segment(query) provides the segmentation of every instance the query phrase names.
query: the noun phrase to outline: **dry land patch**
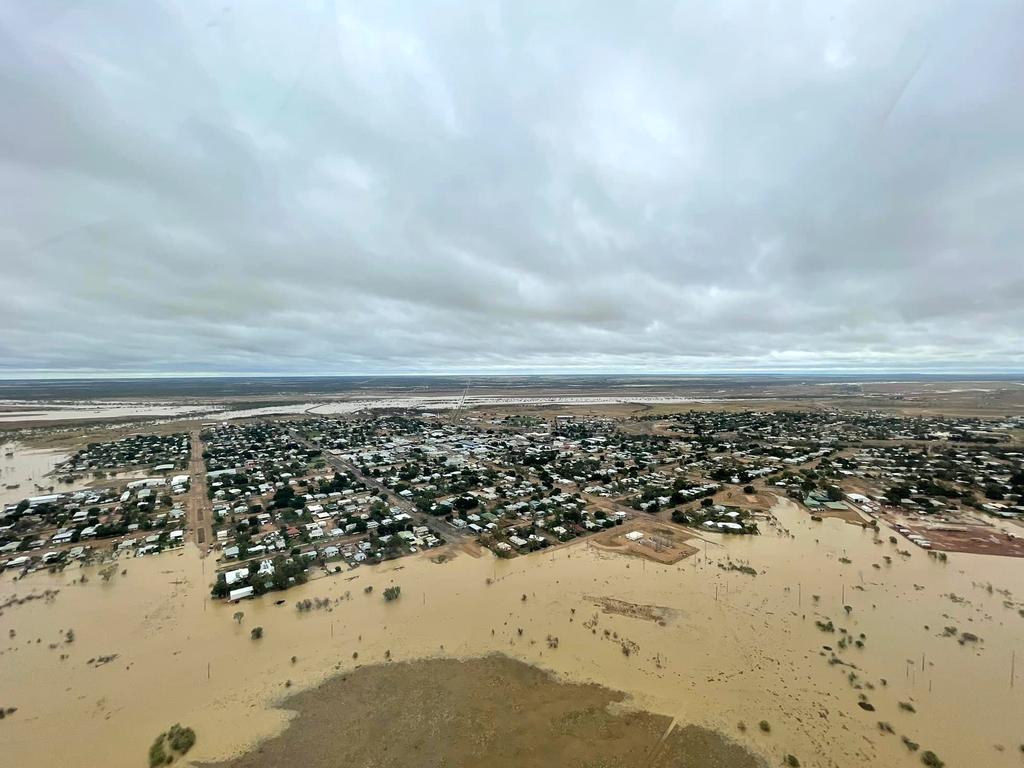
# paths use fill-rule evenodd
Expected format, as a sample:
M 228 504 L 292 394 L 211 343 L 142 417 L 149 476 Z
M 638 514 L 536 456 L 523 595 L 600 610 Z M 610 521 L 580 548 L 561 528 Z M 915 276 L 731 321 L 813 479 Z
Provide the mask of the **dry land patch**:
M 705 768 L 761 768 L 765 762 L 718 732 L 694 726 L 677 727 L 671 718 L 624 707 L 626 695 L 595 684 L 567 684 L 532 666 L 499 654 L 467 660 L 439 659 L 362 667 L 288 699 L 283 706 L 298 713 L 284 732 L 237 759 L 217 764 L 217 768 L 266 768 L 288 764 L 324 768 L 341 765 L 445 767 L 486 765 L 494 767 L 603 766 L 609 768 L 651 766 L 701 766 Z

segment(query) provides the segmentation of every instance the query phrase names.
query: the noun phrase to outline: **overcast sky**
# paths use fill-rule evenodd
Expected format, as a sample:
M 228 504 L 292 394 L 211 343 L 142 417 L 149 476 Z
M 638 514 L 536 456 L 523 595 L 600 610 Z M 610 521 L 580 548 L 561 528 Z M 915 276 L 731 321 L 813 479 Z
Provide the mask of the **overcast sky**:
M 707 371 L 813 369 L 1024 369 L 1024 2 L 772 2 L 280 2 L 33 2 L 0 5 L 0 373 L 127 372 Z

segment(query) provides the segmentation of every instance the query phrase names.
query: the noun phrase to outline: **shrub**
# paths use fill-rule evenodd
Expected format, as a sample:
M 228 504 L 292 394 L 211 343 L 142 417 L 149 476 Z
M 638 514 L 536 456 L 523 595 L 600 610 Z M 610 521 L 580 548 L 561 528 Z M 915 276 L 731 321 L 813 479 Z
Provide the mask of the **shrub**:
M 150 768 L 163 765 L 167 762 L 168 758 L 164 748 L 164 742 L 165 734 L 161 733 L 152 744 L 149 750 L 149 764 Z
M 169 746 L 176 752 L 180 754 L 184 754 L 188 752 L 195 743 L 196 739 L 195 734 L 193 729 L 189 727 L 182 727 L 178 724 L 174 724 L 169 731 L 167 735 Z
M 176 757 L 186 754 L 194 746 L 196 739 L 194 730 L 189 727 L 183 727 L 179 724 L 175 724 L 166 732 L 159 735 L 150 747 L 148 756 L 150 768 L 172 763 Z
M 401 591 L 401 587 L 396 585 L 386 588 L 383 593 L 385 601 L 393 601 L 399 598 Z
M 263 630 L 262 626 L 257 626 L 252 629 L 250 635 L 252 640 L 257 640 L 262 639 L 263 635 Z
M 769 723 L 765 720 L 761 720 L 759 723 L 759 727 L 762 732 L 766 733 L 770 733 L 771 727 Z
M 925 766 L 929 766 L 929 768 L 943 768 L 944 764 L 932 751 L 927 750 L 921 754 L 921 761 Z
M 791 754 L 787 754 L 785 760 L 785 765 L 791 768 L 799 768 L 800 764 L 799 760 L 795 756 Z

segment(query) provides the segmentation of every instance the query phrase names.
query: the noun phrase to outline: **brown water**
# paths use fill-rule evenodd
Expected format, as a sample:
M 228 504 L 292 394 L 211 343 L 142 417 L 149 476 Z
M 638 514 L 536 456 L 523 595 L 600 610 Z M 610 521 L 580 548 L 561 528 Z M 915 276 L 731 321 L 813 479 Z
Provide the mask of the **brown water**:
M 56 466 L 67 458 L 68 454 L 59 450 L 41 449 L 30 449 L 17 442 L 7 442 L 0 446 L 0 504 L 15 503 L 27 497 L 39 495 L 46 493 L 46 489 L 53 485 L 56 491 L 63 490 L 59 488 L 56 479 L 48 475 Z M 7 489 L 6 485 L 17 485 L 17 488 Z M 13 451 L 13 456 L 6 456 L 7 451 Z M 40 490 L 37 486 L 42 486 L 44 490 Z
M 206 601 L 213 561 L 201 561 L 195 551 L 122 561 L 128 572 L 105 583 L 89 568 L 87 584 L 75 584 L 79 571 L 34 575 L 18 583 L 0 576 L 0 600 L 60 588 L 53 602 L 38 600 L 4 609 L 0 618 L 0 705 L 20 708 L 0 725 L 0 765 L 142 765 L 151 739 L 175 721 L 197 730 L 194 759 L 221 760 L 283 729 L 289 716 L 270 704 L 363 663 L 431 657 L 469 657 L 499 651 L 575 682 L 593 682 L 629 694 L 635 707 L 727 733 L 777 765 L 788 752 L 809 766 L 920 765 L 899 739 L 903 733 L 953 766 L 1019 766 L 1024 727 L 1024 617 L 978 583 L 1013 590 L 1011 601 L 1024 601 L 1024 560 L 953 554 L 944 564 L 917 550 L 903 559 L 887 539 L 836 520 L 816 523 L 784 501 L 775 510 L 792 535 L 718 538 L 698 555 L 674 565 L 661 565 L 580 546 L 508 561 L 460 555 L 440 566 L 422 556 L 319 580 L 284 594 L 285 606 L 275 606 L 273 597 L 232 606 Z M 840 635 L 822 633 L 813 622 L 824 617 L 866 638 L 865 647 L 840 653 L 875 690 L 855 690 L 847 680 L 851 667 L 828 664 L 822 645 L 837 646 Z M 660 621 L 601 610 L 594 598 L 665 608 Z M 293 604 L 301 598 L 331 598 L 331 608 L 299 615 Z M 975 633 L 982 641 L 963 645 L 942 633 L 946 625 Z M 751 562 L 757 577 L 717 567 L 727 557 Z M 380 592 L 390 583 L 402 585 L 401 599 L 385 604 Z M 1018 654 L 1016 687 L 1010 687 L 1011 654 Z M 87 661 L 114 653 L 118 658 L 100 667 Z M 856 702 L 862 692 L 877 711 L 863 711 Z M 250 640 L 251 627 L 264 627 L 263 640 Z M 896 735 L 880 733 L 879 720 L 890 722 Z M 913 702 L 916 714 L 899 710 L 899 701 Z M 76 632 L 73 644 L 61 641 L 69 626 Z M 772 726 L 768 735 L 756 727 L 762 718 Z M 231 618 L 238 609 L 246 614 L 240 625 Z

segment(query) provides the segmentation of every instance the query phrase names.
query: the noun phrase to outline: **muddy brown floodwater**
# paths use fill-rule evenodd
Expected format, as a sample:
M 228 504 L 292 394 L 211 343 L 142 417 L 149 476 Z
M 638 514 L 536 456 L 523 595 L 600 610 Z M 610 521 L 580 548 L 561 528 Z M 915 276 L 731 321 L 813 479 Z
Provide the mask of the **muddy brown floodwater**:
M 791 753 L 805 766 L 920 766 L 920 752 L 931 749 L 949 766 L 1020 767 L 1024 714 L 1024 559 L 952 554 L 945 563 L 883 529 L 877 534 L 837 520 L 814 521 L 785 500 L 773 507 L 778 524 L 757 537 L 714 537 L 690 558 L 668 566 L 580 544 L 509 561 L 460 554 L 438 565 L 425 555 L 323 578 L 284 593 L 232 606 L 207 600 L 214 565 L 194 550 L 120 562 L 127 571 L 104 581 L 94 566 L 0 582 L 0 706 L 19 708 L 0 722 L 0 766 L 144 766 L 152 738 L 176 721 L 197 730 L 191 760 L 211 762 L 255 758 L 292 724 L 306 734 L 319 692 L 344 697 L 386 681 L 394 702 L 427 700 L 432 666 L 402 662 L 486 657 L 497 652 L 555 675 L 535 678 L 552 698 L 594 696 L 593 717 L 615 729 L 626 712 L 657 732 L 667 721 L 723 734 L 775 766 Z M 526 726 L 533 713 L 509 708 L 495 735 Z M 287 764 L 316 764 L 320 742 L 307 738 Z M 399 752 L 412 747 L 412 735 L 373 737 Z M 401 598 L 385 603 L 380 593 L 390 584 L 402 586 Z M 297 612 L 296 601 L 320 598 L 321 609 Z M 369 702 L 344 716 L 375 716 Z M 569 695 L 561 685 L 599 685 Z M 548 732 L 534 729 L 540 750 Z M 249 638 L 256 626 L 264 628 L 262 640 Z M 370 755 L 374 740 L 356 741 Z
M 58 485 L 57 480 L 49 475 L 55 466 L 67 458 L 67 453 L 59 450 L 29 448 L 18 442 L 5 442 L 0 447 L 0 504 L 16 503 L 27 497 L 48 493 L 50 488 Z

